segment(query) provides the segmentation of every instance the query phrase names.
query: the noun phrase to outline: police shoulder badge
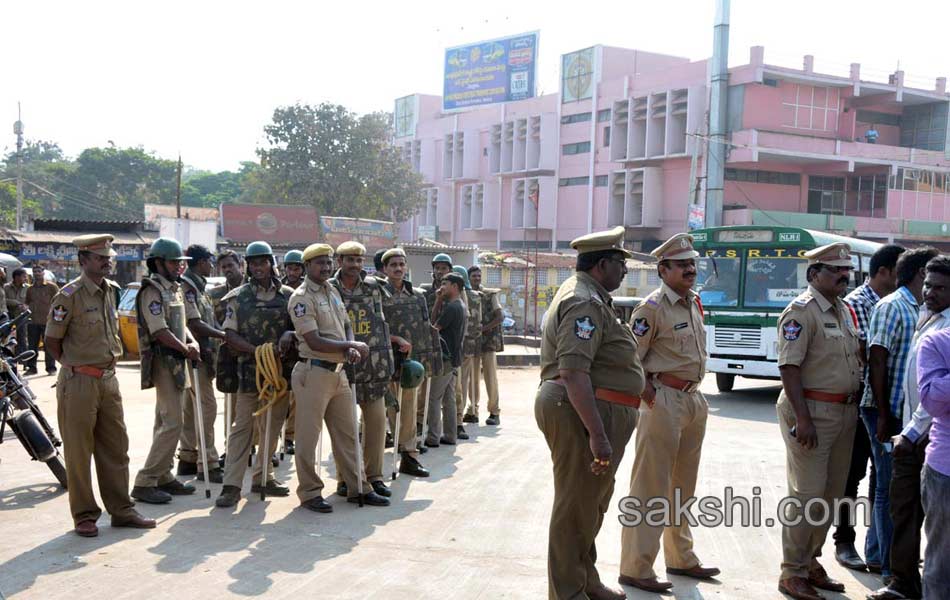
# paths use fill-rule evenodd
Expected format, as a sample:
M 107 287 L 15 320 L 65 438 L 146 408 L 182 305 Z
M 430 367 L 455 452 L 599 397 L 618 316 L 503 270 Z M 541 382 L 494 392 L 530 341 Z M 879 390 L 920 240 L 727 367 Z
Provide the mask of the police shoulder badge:
M 68 314 L 68 310 L 61 304 L 55 306 L 52 311 L 52 316 L 54 321 L 59 322 L 63 322 Z
M 162 313 L 162 303 L 157 300 L 151 302 L 148 306 L 149 311 L 152 315 L 157 316 Z
M 596 327 L 589 316 L 586 316 L 581 318 L 575 319 L 575 335 L 578 339 L 585 340 L 590 340 L 596 329 Z
M 634 320 L 632 330 L 635 335 L 641 337 L 646 334 L 650 330 L 650 326 L 645 318 L 638 318 Z
M 793 341 L 798 339 L 803 328 L 801 324 L 793 319 L 785 323 L 782 327 L 784 340 Z
M 293 309 L 294 315 L 299 318 L 303 316 L 306 312 L 306 307 L 304 303 L 298 302 Z
M 188 301 L 192 303 L 196 303 L 196 294 L 194 290 L 190 290 L 186 291 L 185 296 Z

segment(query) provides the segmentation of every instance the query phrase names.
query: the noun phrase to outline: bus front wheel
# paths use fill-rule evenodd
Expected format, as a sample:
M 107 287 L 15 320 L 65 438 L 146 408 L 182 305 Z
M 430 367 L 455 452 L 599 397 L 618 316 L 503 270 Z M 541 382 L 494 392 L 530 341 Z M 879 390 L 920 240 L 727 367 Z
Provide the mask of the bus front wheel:
M 716 373 L 716 381 L 719 392 L 729 392 L 733 390 L 736 375 L 725 373 Z

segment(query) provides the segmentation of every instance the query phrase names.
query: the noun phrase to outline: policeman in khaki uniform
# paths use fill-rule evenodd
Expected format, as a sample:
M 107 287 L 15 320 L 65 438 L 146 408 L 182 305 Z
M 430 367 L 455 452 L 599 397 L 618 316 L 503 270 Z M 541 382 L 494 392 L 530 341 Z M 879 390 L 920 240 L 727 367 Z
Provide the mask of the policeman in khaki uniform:
M 698 388 L 705 374 L 706 342 L 702 308 L 697 294 L 691 290 L 696 278 L 696 258 L 699 254 L 692 247 L 692 236 L 682 233 L 674 236 L 650 253 L 658 260 L 658 272 L 662 282 L 660 288 L 649 294 L 631 315 L 631 329 L 639 344 L 638 351 L 646 376 L 644 399 L 635 444 L 635 455 L 629 494 L 644 499 L 663 497 L 672 502 L 672 490 L 679 489 L 684 500 L 694 495 L 709 406 Z M 693 550 L 693 542 L 688 523 L 684 521 L 678 525 L 664 528 L 643 523 L 635 527 L 625 527 L 622 532 L 620 582 L 656 593 L 664 592 L 672 587 L 672 582 L 659 579 L 653 569 L 662 536 L 667 573 L 706 580 L 720 573 L 716 567 L 703 567 Z
M 189 257 L 185 256 L 178 241 L 168 238 L 158 238 L 151 246 L 147 264 L 149 275 L 142 280 L 142 286 L 136 298 L 137 307 L 142 389 L 156 388 L 156 406 L 152 445 L 144 465 L 137 475 L 131 497 L 146 503 L 160 504 L 169 502 L 173 495 L 187 495 L 195 492 L 194 485 L 180 483 L 172 473 L 175 452 L 182 432 L 183 416 L 183 393 L 190 385 L 190 376 L 186 361 L 200 361 L 199 347 L 186 327 L 186 306 L 180 281 Z
M 779 366 L 783 387 L 776 407 L 780 429 L 786 447 L 788 494 L 804 503 L 813 498 L 823 498 L 829 507 L 844 494 L 857 418 L 856 394 L 863 371 L 859 348 L 859 336 L 853 311 L 840 297 L 846 288 L 852 266 L 849 247 L 842 242 L 806 251 L 808 289 L 789 304 L 778 321 Z M 830 579 L 818 560 L 831 520 L 820 526 L 813 526 L 804 521 L 795 526 L 782 526 L 783 559 L 779 590 L 796 599 L 813 600 L 821 597 L 815 588 L 843 593 L 845 585 Z M 786 516 L 790 518 L 801 517 L 801 510 L 792 509 Z
M 105 277 L 111 273 L 115 252 L 112 248 L 113 235 L 90 234 L 75 238 L 82 275 L 69 283 L 53 297 L 45 331 L 45 343 L 53 356 L 62 365 L 57 378 L 56 393 L 59 425 L 63 441 L 68 483 L 69 504 L 77 534 L 84 537 L 98 536 L 97 520 L 102 512 L 96 502 L 91 479 L 90 460 L 95 460 L 100 492 L 113 527 L 155 528 L 155 520 L 144 518 L 134 510 L 128 487 L 129 477 L 128 438 L 124 420 L 121 394 L 114 367 L 122 353 L 117 316 L 119 285 Z
M 343 368 L 344 362 L 357 363 L 369 358 L 369 347 L 364 343 L 355 341 L 348 316 L 339 292 L 328 281 L 333 267 L 333 251 L 329 245 L 316 243 L 307 247 L 303 254 L 306 276 L 305 282 L 294 291 L 288 302 L 288 310 L 293 321 L 300 359 L 293 370 L 291 381 L 297 403 L 297 420 L 301 426 L 297 440 L 295 463 L 298 480 L 297 496 L 304 508 L 323 513 L 332 512 L 332 506 L 322 496 L 324 484 L 318 473 L 316 461 L 316 444 L 325 420 L 330 435 L 332 451 L 338 467 L 338 476 L 347 483 L 348 501 L 358 502 L 358 478 L 364 478 L 364 469 L 357 459 L 356 405 L 347 375 Z M 365 478 L 362 484 L 365 503 L 377 506 L 389 506 L 389 500 L 375 493 Z
M 552 302 L 541 340 L 541 384 L 535 400 L 535 416 L 552 456 L 555 493 L 549 532 L 548 555 L 549 599 L 621 600 L 625 593 L 605 587 L 596 568 L 595 540 L 613 494 L 615 473 L 637 422 L 637 410 L 644 385 L 644 374 L 636 351 L 637 343 L 629 328 L 617 319 L 609 292 L 619 287 L 626 272 L 625 259 L 632 255 L 622 247 L 624 229 L 620 227 L 608 231 L 586 235 L 570 243 L 578 252 L 577 273 L 561 285 Z

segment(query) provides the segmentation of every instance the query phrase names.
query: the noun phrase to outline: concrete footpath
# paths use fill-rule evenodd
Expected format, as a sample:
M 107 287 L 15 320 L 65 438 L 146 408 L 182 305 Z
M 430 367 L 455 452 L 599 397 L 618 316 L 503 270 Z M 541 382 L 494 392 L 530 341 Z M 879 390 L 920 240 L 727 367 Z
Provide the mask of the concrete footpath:
M 141 512 L 160 521 L 156 530 L 111 529 L 107 515 L 99 520 L 100 537 L 86 540 L 73 534 L 67 499 L 44 464 L 33 463 L 8 431 L 0 448 L 0 598 L 183 598 L 216 598 L 265 596 L 271 598 L 378 598 L 541 599 L 546 597 L 546 551 L 548 523 L 553 493 L 550 457 L 533 415 L 537 368 L 501 370 L 502 426 L 466 426 L 473 438 L 455 448 L 443 447 L 421 456 L 433 476 L 426 480 L 400 476 L 393 484 L 393 506 L 359 508 L 332 494 L 333 514 L 317 514 L 299 508 L 295 496 L 261 501 L 255 496 L 248 498 L 250 482 L 245 480 L 245 497 L 235 511 L 212 508 L 221 486 L 214 484 L 212 501 L 204 498 L 202 483 L 196 494 L 162 506 L 138 505 Z M 728 485 L 740 496 L 760 487 L 764 516 L 772 516 L 786 489 L 784 448 L 777 429 L 774 405 L 779 387 L 770 383 L 738 381 L 735 393 L 718 394 L 711 376 L 703 384 L 711 408 L 697 494 L 722 497 Z M 781 559 L 780 527 L 696 528 L 695 546 L 704 563 L 722 568 L 720 579 L 704 583 L 674 576 L 674 598 L 781 599 L 776 587 Z M 138 370 L 122 367 L 119 374 L 125 402 L 133 479 L 149 448 L 155 395 L 138 389 Z M 614 500 L 598 540 L 599 568 L 605 582 L 616 582 L 620 551 L 619 499 L 627 494 L 633 453 L 631 441 L 619 470 Z M 830 536 L 822 561 L 831 576 L 847 584 L 846 595 L 824 593 L 827 598 L 860 598 L 880 585 L 878 576 L 848 572 L 835 563 Z M 30 379 L 45 414 L 55 422 L 54 378 L 40 377 Z M 279 478 L 295 488 L 293 460 L 284 461 L 278 471 Z M 628 598 L 662 598 L 628 588 Z M 327 494 L 335 490 L 336 480 L 326 476 Z M 325 456 L 323 474 L 334 464 Z M 662 555 L 656 569 L 663 576 Z

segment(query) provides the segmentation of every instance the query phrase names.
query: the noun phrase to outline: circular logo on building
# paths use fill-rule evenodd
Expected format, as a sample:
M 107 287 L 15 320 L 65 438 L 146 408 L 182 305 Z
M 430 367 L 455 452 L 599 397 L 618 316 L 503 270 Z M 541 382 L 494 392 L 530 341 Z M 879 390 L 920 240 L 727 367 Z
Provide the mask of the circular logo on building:
M 272 213 L 264 212 L 257 217 L 257 227 L 261 233 L 268 235 L 276 233 L 278 226 L 278 220 Z

